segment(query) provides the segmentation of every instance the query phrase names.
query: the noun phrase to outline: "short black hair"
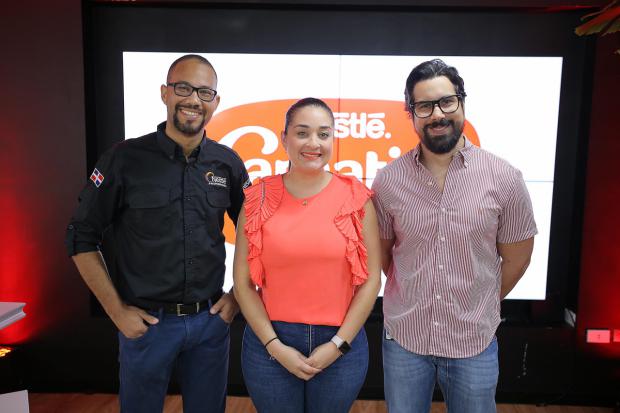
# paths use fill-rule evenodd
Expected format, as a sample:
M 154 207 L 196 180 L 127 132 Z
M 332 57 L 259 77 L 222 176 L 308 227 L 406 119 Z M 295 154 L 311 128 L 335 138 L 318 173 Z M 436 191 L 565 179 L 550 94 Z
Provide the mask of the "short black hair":
M 443 61 L 440 59 L 435 59 L 426 61 L 413 68 L 406 81 L 405 96 L 405 107 L 408 112 L 412 111 L 409 104 L 413 103 L 413 89 L 418 82 L 441 76 L 444 76 L 449 79 L 454 86 L 456 94 L 460 94 L 463 100 L 466 95 L 464 87 L 464 82 L 455 67 L 449 66 Z
M 217 80 L 217 73 L 212 65 L 207 59 L 202 56 L 195 54 L 188 54 L 180 57 L 173 62 L 169 68 L 166 79 L 166 83 L 170 83 L 170 77 L 175 67 L 180 63 L 187 60 L 196 60 L 210 67 L 213 71 Z
M 306 97 L 295 102 L 287 111 L 285 117 L 285 124 L 284 133 L 287 133 L 289 125 L 293 117 L 298 110 L 308 106 L 312 106 L 319 107 L 327 111 L 332 119 L 332 123 L 335 123 L 333 112 L 331 109 L 323 100 L 311 97 Z

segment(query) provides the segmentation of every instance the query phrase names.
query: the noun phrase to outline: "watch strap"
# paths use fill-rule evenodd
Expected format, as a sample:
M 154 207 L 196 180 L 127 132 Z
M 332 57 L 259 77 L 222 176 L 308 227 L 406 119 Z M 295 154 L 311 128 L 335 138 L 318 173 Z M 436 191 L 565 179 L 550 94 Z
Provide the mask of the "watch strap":
M 331 340 L 342 354 L 346 354 L 351 348 L 350 344 L 345 340 L 341 338 L 337 335 L 334 335 Z

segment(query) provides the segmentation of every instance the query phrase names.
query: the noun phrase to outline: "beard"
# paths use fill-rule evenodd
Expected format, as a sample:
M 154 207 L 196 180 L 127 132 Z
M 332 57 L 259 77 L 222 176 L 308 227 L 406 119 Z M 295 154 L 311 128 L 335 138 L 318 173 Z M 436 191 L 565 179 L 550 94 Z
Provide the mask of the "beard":
M 445 119 L 426 125 L 423 129 L 422 137 L 422 142 L 427 149 L 436 154 L 444 154 L 452 151 L 457 144 L 463 132 L 463 123 L 456 125 L 452 120 Z M 444 135 L 438 135 L 432 136 L 428 133 L 428 129 L 437 126 L 452 126 L 452 132 Z
M 197 135 L 199 133 L 203 130 L 206 123 L 206 119 L 203 113 L 201 120 L 195 124 L 190 121 L 183 123 L 179 120 L 178 113 L 182 108 L 184 108 L 202 113 L 202 109 L 193 107 L 186 106 L 176 105 L 175 110 L 173 117 L 173 123 L 177 130 L 178 130 L 183 134 L 189 136 Z

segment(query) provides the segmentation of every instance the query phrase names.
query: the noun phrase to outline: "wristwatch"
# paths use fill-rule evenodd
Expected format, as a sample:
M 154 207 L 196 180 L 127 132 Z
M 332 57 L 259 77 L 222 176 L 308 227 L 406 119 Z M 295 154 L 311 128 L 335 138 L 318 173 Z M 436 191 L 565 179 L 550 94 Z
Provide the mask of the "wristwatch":
M 350 350 L 351 350 L 351 347 L 349 343 L 338 336 L 334 335 L 331 340 L 336 346 L 340 352 L 344 355 L 345 354 Z

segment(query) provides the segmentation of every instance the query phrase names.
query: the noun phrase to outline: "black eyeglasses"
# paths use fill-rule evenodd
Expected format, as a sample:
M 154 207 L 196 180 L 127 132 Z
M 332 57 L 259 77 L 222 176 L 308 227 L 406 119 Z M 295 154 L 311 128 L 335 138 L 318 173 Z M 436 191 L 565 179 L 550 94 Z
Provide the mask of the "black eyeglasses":
M 207 87 L 194 87 L 186 82 L 177 82 L 175 83 L 167 83 L 167 86 L 172 86 L 176 95 L 183 97 L 187 97 L 191 95 L 194 91 L 197 91 L 197 95 L 202 101 L 209 102 L 213 101 L 217 94 L 217 91 Z
M 429 101 L 422 101 L 409 103 L 409 107 L 417 118 L 426 118 L 432 115 L 435 107 L 437 105 L 444 114 L 448 114 L 456 112 L 460 105 L 461 100 L 464 98 L 465 94 L 457 94 L 453 95 L 445 96 L 437 100 Z

